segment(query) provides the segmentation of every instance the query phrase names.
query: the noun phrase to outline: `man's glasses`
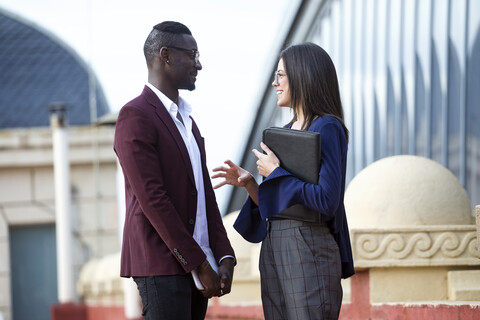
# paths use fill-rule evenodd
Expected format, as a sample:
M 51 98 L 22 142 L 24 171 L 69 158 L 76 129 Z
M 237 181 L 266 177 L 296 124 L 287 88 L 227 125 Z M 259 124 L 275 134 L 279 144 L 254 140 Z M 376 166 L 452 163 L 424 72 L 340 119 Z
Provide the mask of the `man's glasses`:
M 171 46 L 167 47 L 170 48 L 180 50 L 191 53 L 193 55 L 191 56 L 195 63 L 198 64 L 199 62 L 200 53 L 199 52 L 197 49 L 189 49 L 177 47 Z
M 273 83 L 279 84 L 279 80 L 283 79 L 286 75 L 287 74 L 277 71 L 275 71 L 273 77 Z

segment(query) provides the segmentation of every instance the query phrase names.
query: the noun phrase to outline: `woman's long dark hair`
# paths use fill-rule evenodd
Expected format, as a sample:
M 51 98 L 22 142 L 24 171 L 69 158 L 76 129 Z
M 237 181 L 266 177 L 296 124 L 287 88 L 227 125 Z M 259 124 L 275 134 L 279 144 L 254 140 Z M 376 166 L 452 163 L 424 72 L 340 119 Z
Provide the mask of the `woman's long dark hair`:
M 308 128 L 315 117 L 328 115 L 337 118 L 342 125 L 344 130 L 347 142 L 348 144 L 348 130 L 345 125 L 343 109 L 341 101 L 337 76 L 335 67 L 328 53 L 319 46 L 313 43 L 303 43 L 305 44 L 294 45 L 287 48 L 281 52 L 280 57 L 283 61 L 288 80 L 289 88 L 294 116 L 289 125 L 297 120 L 297 112 L 298 108 L 302 108 L 305 119 L 302 130 Z

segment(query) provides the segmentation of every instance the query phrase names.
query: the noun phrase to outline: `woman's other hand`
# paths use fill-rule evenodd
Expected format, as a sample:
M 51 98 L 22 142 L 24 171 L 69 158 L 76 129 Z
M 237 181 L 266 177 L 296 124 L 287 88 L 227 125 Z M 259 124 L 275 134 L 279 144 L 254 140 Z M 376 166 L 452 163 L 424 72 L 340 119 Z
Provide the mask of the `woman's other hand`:
M 217 167 L 212 170 L 219 173 L 212 175 L 211 179 L 218 178 L 224 178 L 224 181 L 214 186 L 213 189 L 219 188 L 227 184 L 239 187 L 246 187 L 249 181 L 255 178 L 246 170 L 238 166 L 230 160 L 226 160 L 224 163 L 228 165 L 228 167 L 224 166 Z
M 278 157 L 268 148 L 269 147 L 262 142 L 260 144 L 261 148 L 265 151 L 266 154 L 262 153 L 255 149 L 252 150 L 252 151 L 258 159 L 256 163 L 259 174 L 266 178 L 271 172 L 281 165 Z

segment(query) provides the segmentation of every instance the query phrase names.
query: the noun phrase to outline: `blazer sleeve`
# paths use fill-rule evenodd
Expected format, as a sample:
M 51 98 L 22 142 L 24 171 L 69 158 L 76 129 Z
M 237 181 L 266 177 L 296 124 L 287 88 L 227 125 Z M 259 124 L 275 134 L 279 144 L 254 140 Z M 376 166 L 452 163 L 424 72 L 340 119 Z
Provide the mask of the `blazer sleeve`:
M 124 106 L 119 113 L 116 127 L 114 148 L 126 177 L 143 213 L 172 253 L 177 259 L 185 272 L 189 272 L 202 263 L 207 257 L 188 231 L 172 203 L 164 186 L 164 181 L 159 159 L 160 156 L 156 148 L 156 143 L 160 138 L 152 121 L 148 115 L 133 106 Z
M 248 197 L 234 223 L 234 229 L 246 240 L 252 243 L 256 243 L 260 242 L 265 238 L 267 231 L 267 227 L 265 219 L 261 217 L 258 206 L 256 205 L 250 197 Z
M 317 185 L 305 182 L 292 175 L 291 173 L 281 167 L 276 168 L 259 186 L 259 196 L 260 212 L 264 218 L 272 217 L 281 211 L 295 204 L 302 204 L 320 213 L 323 221 L 329 221 L 334 217 L 341 200 L 343 178 L 342 167 L 342 158 L 346 149 L 346 141 L 341 127 L 333 122 L 329 122 L 318 128 L 322 138 L 322 157 L 318 183 Z

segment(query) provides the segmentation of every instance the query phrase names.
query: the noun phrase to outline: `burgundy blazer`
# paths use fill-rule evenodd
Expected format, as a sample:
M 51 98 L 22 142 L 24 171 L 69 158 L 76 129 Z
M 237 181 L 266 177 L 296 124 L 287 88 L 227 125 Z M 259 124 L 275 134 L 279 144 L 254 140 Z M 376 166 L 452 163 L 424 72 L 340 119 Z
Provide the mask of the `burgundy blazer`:
M 198 266 L 207 258 L 193 237 L 194 227 L 196 218 L 197 192 L 189 156 L 183 139 L 169 113 L 152 90 L 146 86 L 141 95 L 129 102 L 120 110 L 116 125 L 114 144 L 114 148 L 122 168 L 125 180 L 126 204 L 126 212 L 121 255 L 121 277 L 186 274 Z M 210 246 L 217 260 L 226 255 L 235 255 L 228 239 L 217 204 L 207 168 L 204 141 L 193 119 L 192 131 L 200 150 L 204 182 Z

